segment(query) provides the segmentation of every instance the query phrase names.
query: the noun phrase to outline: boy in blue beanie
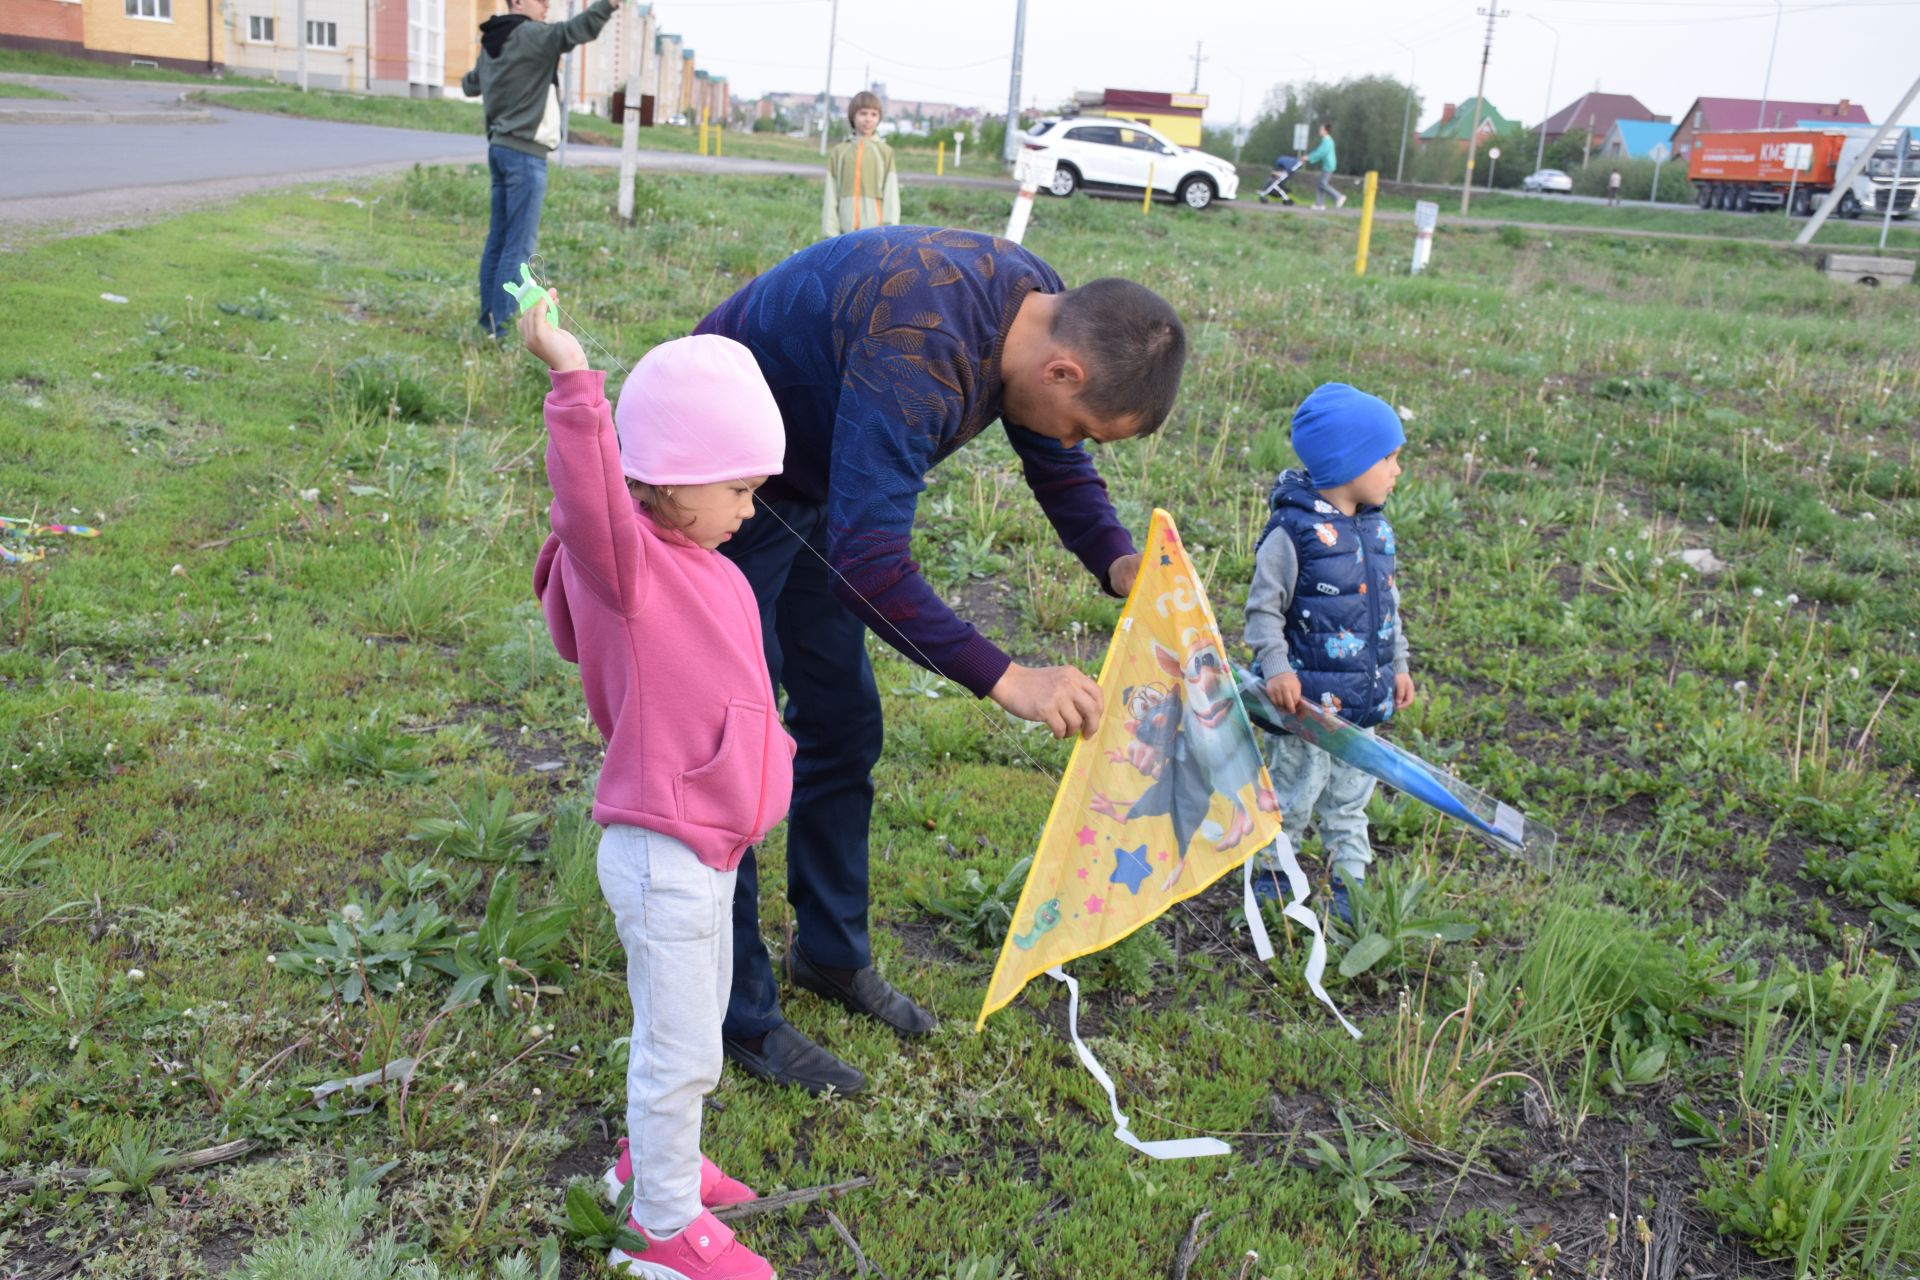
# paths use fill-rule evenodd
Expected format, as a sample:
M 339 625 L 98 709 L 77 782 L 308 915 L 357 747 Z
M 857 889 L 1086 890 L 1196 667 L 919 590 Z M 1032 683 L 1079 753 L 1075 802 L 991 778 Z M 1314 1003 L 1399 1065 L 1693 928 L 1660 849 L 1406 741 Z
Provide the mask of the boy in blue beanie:
M 1337 382 L 1316 387 L 1293 415 L 1292 444 L 1305 468 L 1281 473 L 1270 494 L 1271 515 L 1256 548 L 1255 574 L 1249 591 L 1245 637 L 1270 696 L 1281 709 L 1296 712 L 1305 701 L 1314 703 L 1369 731 L 1415 700 L 1395 581 L 1395 537 L 1381 510 L 1402 471 L 1397 457 L 1405 439 L 1399 416 L 1387 402 Z M 1268 736 L 1267 762 L 1283 814 L 1296 838 L 1316 823 L 1334 873 L 1332 911 L 1351 924 L 1347 884 L 1362 881 L 1372 856 L 1365 810 L 1376 780 L 1290 734 Z M 1259 854 L 1253 883 L 1259 897 L 1280 896 L 1279 860 L 1270 849 Z

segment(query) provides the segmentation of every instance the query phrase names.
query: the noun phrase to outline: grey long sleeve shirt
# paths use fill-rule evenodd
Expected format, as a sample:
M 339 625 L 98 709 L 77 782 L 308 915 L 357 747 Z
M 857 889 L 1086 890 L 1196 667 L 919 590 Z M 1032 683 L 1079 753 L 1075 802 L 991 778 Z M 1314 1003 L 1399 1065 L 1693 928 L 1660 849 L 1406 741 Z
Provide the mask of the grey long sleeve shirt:
M 1245 638 L 1266 678 L 1293 670 L 1285 631 L 1286 613 L 1294 596 L 1300 573 L 1297 547 L 1283 531 L 1266 537 L 1257 551 L 1254 577 L 1249 591 L 1246 609 Z M 1410 673 L 1404 615 L 1396 585 L 1393 602 L 1398 625 L 1394 637 L 1393 669 L 1397 675 Z

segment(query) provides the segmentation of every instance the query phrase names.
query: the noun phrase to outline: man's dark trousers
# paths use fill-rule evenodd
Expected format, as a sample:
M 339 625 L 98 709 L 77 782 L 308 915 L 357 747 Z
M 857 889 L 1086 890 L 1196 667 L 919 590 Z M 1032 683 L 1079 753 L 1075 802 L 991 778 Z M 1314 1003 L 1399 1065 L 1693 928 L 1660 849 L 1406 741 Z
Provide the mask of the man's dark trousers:
M 825 559 L 826 513 L 822 505 L 788 497 L 758 500 L 756 514 L 724 547 L 724 552 L 744 573 L 759 603 L 767 663 L 775 686 L 785 691 L 784 721 L 798 744 L 787 839 L 788 896 L 796 918 L 796 935 L 808 959 L 821 967 L 857 969 L 871 964 L 868 924 L 868 836 L 873 797 L 872 772 L 883 742 L 882 710 L 866 647 L 867 628 L 833 595 L 834 574 Z M 782 1023 L 774 972 L 759 926 L 759 888 L 756 851 L 749 850 L 739 867 L 733 911 L 734 982 L 722 1033 L 730 1039 L 752 1039 Z

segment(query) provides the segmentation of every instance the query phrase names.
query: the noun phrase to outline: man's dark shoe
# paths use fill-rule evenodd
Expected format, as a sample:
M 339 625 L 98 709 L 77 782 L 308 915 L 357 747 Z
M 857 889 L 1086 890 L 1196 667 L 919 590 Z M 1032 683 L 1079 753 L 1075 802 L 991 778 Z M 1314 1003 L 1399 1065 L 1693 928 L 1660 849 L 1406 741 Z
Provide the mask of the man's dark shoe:
M 850 971 L 842 970 L 829 971 L 810 962 L 796 945 L 788 948 L 784 963 L 789 981 L 796 986 L 835 1001 L 855 1013 L 875 1018 L 905 1036 L 918 1037 L 931 1033 L 938 1026 L 936 1018 L 883 979 L 872 966 Z
M 862 1073 L 812 1041 L 788 1023 L 782 1022 L 766 1034 L 758 1051 L 731 1037 L 723 1037 L 724 1054 L 753 1076 L 776 1084 L 797 1086 L 816 1097 L 830 1091 L 843 1096 L 856 1094 L 865 1089 L 866 1079 Z

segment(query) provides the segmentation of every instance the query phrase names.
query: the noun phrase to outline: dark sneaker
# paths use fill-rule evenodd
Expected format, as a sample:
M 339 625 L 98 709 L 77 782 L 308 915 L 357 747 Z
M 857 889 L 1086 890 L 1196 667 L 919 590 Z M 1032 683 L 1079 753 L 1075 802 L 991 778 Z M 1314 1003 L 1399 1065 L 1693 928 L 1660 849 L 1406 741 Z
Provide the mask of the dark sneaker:
M 1347 926 L 1353 926 L 1354 919 L 1346 882 L 1336 875 L 1332 880 L 1330 900 L 1330 913 Z
M 1284 905 L 1287 900 L 1287 885 L 1282 873 L 1274 870 L 1255 867 L 1251 877 L 1253 892 L 1257 901 L 1273 901 Z
M 851 1011 L 881 1021 L 903 1036 L 918 1037 L 931 1033 L 938 1026 L 936 1018 L 879 976 L 872 965 L 857 970 L 829 972 L 810 962 L 795 944 L 786 954 L 784 964 L 789 981 L 796 986 L 837 1002 Z
M 862 1073 L 812 1041 L 789 1024 L 782 1022 L 767 1033 L 760 1048 L 755 1050 L 732 1038 L 723 1037 L 724 1054 L 754 1077 L 782 1085 L 797 1086 L 816 1096 L 832 1092 L 843 1096 L 857 1094 L 865 1088 L 866 1080 Z

